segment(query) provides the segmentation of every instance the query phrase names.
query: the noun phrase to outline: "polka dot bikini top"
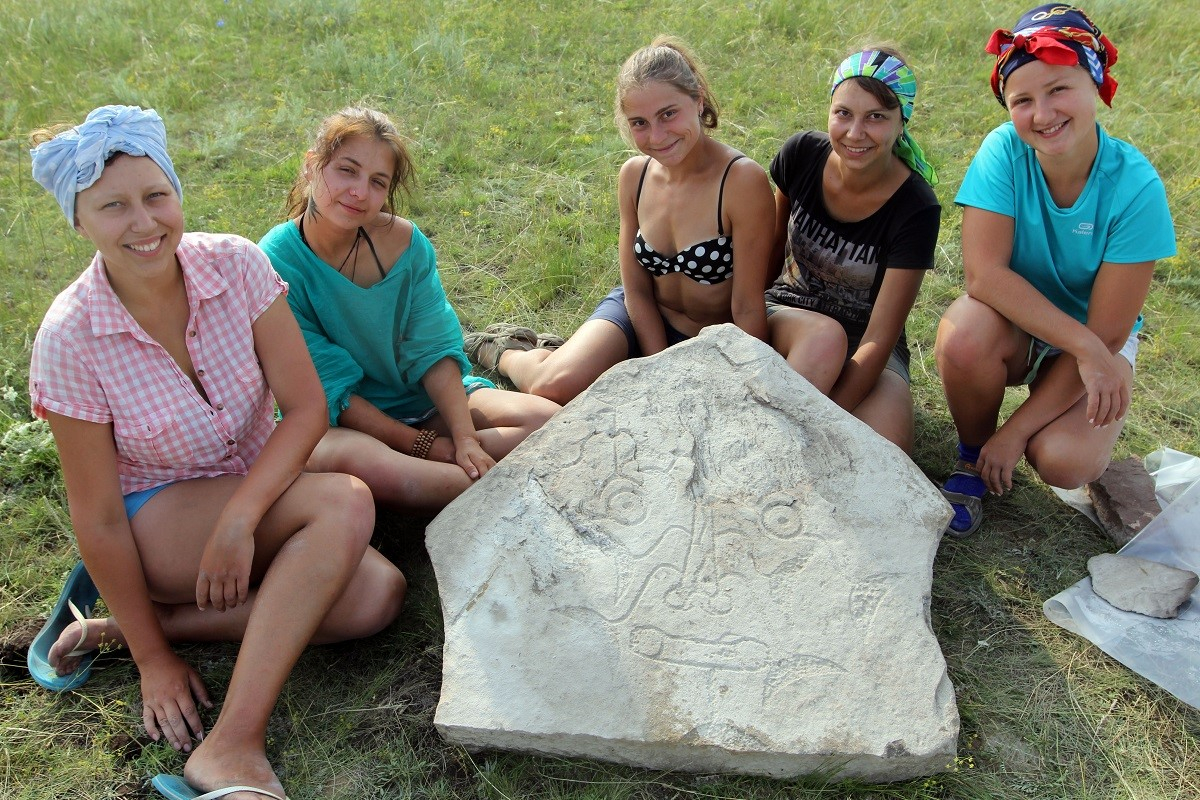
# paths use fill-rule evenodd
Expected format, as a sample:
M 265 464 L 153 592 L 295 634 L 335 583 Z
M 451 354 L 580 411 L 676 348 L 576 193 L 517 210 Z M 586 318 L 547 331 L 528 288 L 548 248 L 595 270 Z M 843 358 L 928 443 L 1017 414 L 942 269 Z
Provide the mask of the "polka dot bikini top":
M 722 221 L 723 190 L 728 173 L 734 162 L 744 157 L 740 155 L 733 158 L 727 165 L 720 184 L 717 209 L 718 236 L 689 246 L 673 256 L 660 256 L 644 238 L 639 228 L 635 238 L 634 253 L 636 260 L 654 276 L 663 276 L 674 273 L 680 273 L 700 284 L 710 285 L 722 282 L 732 276 L 732 238 L 724 235 Z M 650 161 L 648 156 L 642 172 L 637 191 L 637 200 L 640 201 L 640 196 Z

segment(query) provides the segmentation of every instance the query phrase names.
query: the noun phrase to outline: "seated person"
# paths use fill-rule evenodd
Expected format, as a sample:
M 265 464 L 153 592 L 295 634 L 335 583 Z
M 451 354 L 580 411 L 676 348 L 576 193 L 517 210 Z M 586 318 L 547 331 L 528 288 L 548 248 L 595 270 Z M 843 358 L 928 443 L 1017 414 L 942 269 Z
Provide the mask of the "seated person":
M 546 399 L 496 389 L 490 382 L 470 375 L 458 320 L 441 287 L 432 244 L 411 221 L 394 214 L 395 191 L 410 180 L 414 168 L 397 128 L 383 113 L 365 108 L 348 108 L 324 119 L 287 201 L 289 219 L 269 231 L 259 243 L 290 288 L 288 300 L 302 330 L 326 394 L 331 427 L 314 450 L 308 466 L 311 470 L 344 472 L 363 479 L 379 502 L 408 509 L 437 511 L 461 493 L 556 412 L 560 406 Z
M 34 134 L 33 174 L 57 199 L 69 223 L 98 249 L 89 267 L 55 299 L 38 330 L 29 374 L 33 412 L 48 421 L 59 452 L 72 520 L 83 562 L 112 615 L 63 626 L 46 659 L 51 674 L 34 675 L 45 685 L 60 688 L 79 686 L 101 641 L 128 647 L 141 676 L 142 716 L 148 734 L 190 754 L 184 772 L 188 784 L 201 791 L 251 785 L 230 798 L 260 800 L 285 794 L 265 755 L 266 723 L 284 682 L 306 644 L 364 637 L 383 629 L 397 616 L 406 590 L 403 575 L 369 545 L 375 513 L 366 485 L 349 475 L 303 473 L 304 464 L 328 425 L 320 385 L 284 296 L 287 288 L 254 243 L 231 235 L 185 233 L 181 186 L 166 150 L 165 128 L 155 111 L 123 106 L 97 108 L 78 127 Z M 212 706 L 199 673 L 171 650 L 171 642 L 236 641 L 242 642 L 220 714 L 206 737 L 196 705 Z M 77 567 L 71 583 L 91 585 Z M 154 785 L 183 782 L 160 775 Z M 276 401 L 285 418 L 275 424 Z
M 806 131 L 788 139 L 770 166 L 776 189 L 775 263 L 783 262 L 783 271 L 766 293 L 770 343 L 814 386 L 907 453 L 912 451 L 914 423 L 905 325 L 926 271 L 933 266 L 941 209 L 931 188 L 937 177 L 906 128 L 913 111 L 917 81 L 904 59 L 893 49 L 874 47 L 849 55 L 836 70 L 830 94 L 828 133 Z
M 508 378 L 518 389 L 565 404 L 614 365 L 626 359 L 651 355 L 695 335 L 707 325 L 733 322 L 749 334 L 766 341 L 767 332 L 762 289 L 766 282 L 771 230 L 771 195 L 766 175 L 758 164 L 708 134 L 718 123 L 718 109 L 703 73 L 686 46 L 671 37 L 661 37 L 633 54 L 622 67 L 617 79 L 616 120 L 624 135 L 643 154 L 625 161 L 618 178 L 621 284 L 602 301 L 592 316 L 560 347 L 538 341 L 531 330 L 502 324 L 467 336 L 467 350 L 475 362 Z

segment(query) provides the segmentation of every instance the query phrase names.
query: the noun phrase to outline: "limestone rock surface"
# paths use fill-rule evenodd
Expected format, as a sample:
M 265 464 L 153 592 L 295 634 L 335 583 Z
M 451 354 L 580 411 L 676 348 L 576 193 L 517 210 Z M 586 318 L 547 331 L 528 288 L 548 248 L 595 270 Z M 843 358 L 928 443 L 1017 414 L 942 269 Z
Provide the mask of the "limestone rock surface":
M 954 692 L 928 616 L 934 553 L 952 510 L 908 457 L 816 391 L 766 345 L 727 324 L 652 357 L 616 366 L 439 515 L 425 533 L 441 597 L 445 631 L 443 685 L 434 723 L 446 739 L 468 746 L 607 760 L 657 769 L 791 776 L 815 772 L 887 782 L 942 771 L 953 760 L 959 724 Z
M 1193 572 L 1137 557 L 1117 554 L 1102 554 L 1090 558 L 1087 565 L 1092 582 L 1093 592 L 1116 608 L 1164 619 L 1173 619 L 1198 585 L 1198 576 Z

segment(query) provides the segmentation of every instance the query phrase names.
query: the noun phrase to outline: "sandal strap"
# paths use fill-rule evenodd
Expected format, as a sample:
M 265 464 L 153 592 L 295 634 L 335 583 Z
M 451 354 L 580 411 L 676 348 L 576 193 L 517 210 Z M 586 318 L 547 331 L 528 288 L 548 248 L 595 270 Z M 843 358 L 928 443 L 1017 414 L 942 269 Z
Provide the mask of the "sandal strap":
M 81 656 L 93 651 L 95 648 L 84 648 L 80 646 L 86 641 L 88 632 L 88 622 L 90 618 L 91 609 L 85 606 L 84 611 L 81 612 L 72 600 L 68 599 L 68 607 L 72 614 L 80 625 L 80 636 L 72 650 L 65 655 L 64 658 L 69 658 Z
M 945 530 L 945 534 L 954 538 L 966 538 L 975 532 L 981 525 L 983 517 L 982 498 L 975 496 L 951 491 L 941 488 L 940 493 L 950 504 L 962 506 L 967 512 L 972 523 L 967 529 L 959 531 L 947 526 Z
M 979 477 L 979 471 L 976 464 L 959 459 L 955 464 L 951 474 L 961 474 Z

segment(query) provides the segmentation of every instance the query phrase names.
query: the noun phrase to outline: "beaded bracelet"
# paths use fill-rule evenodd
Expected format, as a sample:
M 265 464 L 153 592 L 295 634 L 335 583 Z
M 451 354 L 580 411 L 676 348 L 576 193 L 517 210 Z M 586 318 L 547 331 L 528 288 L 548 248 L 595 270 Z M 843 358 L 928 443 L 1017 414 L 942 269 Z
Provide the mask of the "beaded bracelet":
M 423 429 L 418 432 L 410 451 L 410 455 L 415 458 L 423 459 L 427 459 L 433 444 L 438 436 L 436 431 L 429 429 Z

